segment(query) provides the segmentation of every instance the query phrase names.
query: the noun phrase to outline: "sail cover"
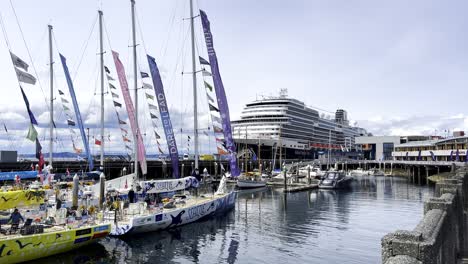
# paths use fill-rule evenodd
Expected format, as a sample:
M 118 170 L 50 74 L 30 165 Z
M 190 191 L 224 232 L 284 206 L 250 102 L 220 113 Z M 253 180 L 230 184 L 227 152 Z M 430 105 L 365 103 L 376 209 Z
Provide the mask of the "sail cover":
M 59 54 L 62 64 L 64 71 L 64 72 L 69 89 L 70 94 L 74 108 L 76 119 L 83 143 L 88 161 L 89 166 L 89 170 L 92 171 L 94 167 L 93 157 L 92 156 L 89 147 L 88 140 L 85 134 L 82 120 L 79 108 L 76 97 L 72 80 L 70 76 L 68 68 L 66 62 L 66 58 L 61 54 Z
M 128 114 L 129 119 L 132 130 L 134 136 L 137 135 L 137 143 L 138 159 L 143 174 L 147 174 L 147 167 L 145 149 L 143 143 L 142 137 L 139 129 L 136 123 L 135 115 L 135 111 L 130 95 L 126 78 L 125 71 L 124 67 L 119 58 L 119 54 L 112 50 L 113 57 L 117 72 L 118 77 L 122 92 Z
M 169 113 L 163 85 L 158 67 L 154 58 L 147 54 L 147 57 L 151 74 L 154 88 L 159 108 L 161 119 L 163 125 L 169 152 L 171 159 L 173 171 L 173 178 L 179 178 L 179 156 L 174 133 Z
M 226 142 L 226 146 L 230 154 L 230 158 L 231 176 L 239 176 L 240 172 L 237 165 L 236 156 L 236 150 L 234 142 L 232 137 L 230 120 L 229 109 L 223 83 L 220 75 L 217 58 L 213 43 L 213 37 L 210 28 L 210 23 L 206 14 L 204 11 L 200 10 L 200 13 L 209 59 L 216 95 L 218 99 L 218 105 L 222 122 L 223 131 Z
M 158 180 L 144 181 L 140 182 L 140 185 L 145 193 L 161 193 L 177 191 L 187 189 L 191 187 L 195 188 L 199 187 L 199 183 L 197 179 L 193 176 L 184 177 L 184 178 L 165 180 Z

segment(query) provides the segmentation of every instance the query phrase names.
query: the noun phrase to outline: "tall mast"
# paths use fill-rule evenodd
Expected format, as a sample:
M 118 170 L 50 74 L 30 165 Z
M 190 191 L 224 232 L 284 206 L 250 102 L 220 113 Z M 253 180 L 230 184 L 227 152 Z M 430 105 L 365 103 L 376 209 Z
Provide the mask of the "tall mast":
M 98 12 L 99 16 L 99 20 L 100 48 L 100 62 L 101 84 L 101 135 L 100 156 L 100 166 L 103 171 L 104 169 L 104 61 L 103 40 L 103 22 L 102 24 L 103 13 L 100 9 Z
M 198 169 L 198 160 L 199 156 L 198 149 L 198 124 L 197 97 L 197 88 L 196 65 L 195 55 L 194 26 L 193 4 L 193 0 L 190 0 L 190 8 L 191 30 L 191 38 L 192 60 L 192 68 L 193 86 L 194 108 L 194 139 L 195 149 L 194 147 L 195 155 L 195 169 Z
M 53 114 L 53 99 L 54 101 L 53 94 L 53 77 L 54 79 L 53 70 L 53 55 L 52 36 L 52 32 L 53 28 L 52 25 L 48 25 L 49 33 L 49 53 L 50 81 L 50 125 L 49 123 L 50 131 L 49 152 L 49 164 L 52 168 L 53 158 L 53 131 L 54 127 Z
M 132 38 L 133 58 L 134 80 L 134 92 L 135 116 L 136 130 L 137 130 L 134 136 L 135 137 L 134 144 L 134 166 L 135 176 L 137 180 L 138 178 L 138 132 L 139 134 L 138 128 L 139 130 L 138 121 L 138 94 L 137 79 L 138 81 L 137 74 L 137 62 L 136 45 L 136 41 L 135 18 L 135 0 L 131 0 L 131 4 L 132 26 Z

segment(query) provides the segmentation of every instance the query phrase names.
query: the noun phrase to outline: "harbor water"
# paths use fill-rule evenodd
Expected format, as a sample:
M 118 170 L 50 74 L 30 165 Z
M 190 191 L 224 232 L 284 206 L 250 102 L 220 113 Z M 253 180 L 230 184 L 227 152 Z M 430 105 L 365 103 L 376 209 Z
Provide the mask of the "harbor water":
M 354 182 L 352 190 L 316 190 L 287 194 L 283 194 L 280 188 L 267 188 L 256 190 L 240 191 L 235 209 L 223 217 L 209 219 L 168 231 L 146 234 L 124 240 L 108 238 L 92 246 L 77 251 L 40 260 L 34 263 L 381 263 L 381 236 L 398 229 L 413 229 L 422 217 L 424 200 L 432 196 L 433 188 L 409 183 L 406 178 L 364 176 Z

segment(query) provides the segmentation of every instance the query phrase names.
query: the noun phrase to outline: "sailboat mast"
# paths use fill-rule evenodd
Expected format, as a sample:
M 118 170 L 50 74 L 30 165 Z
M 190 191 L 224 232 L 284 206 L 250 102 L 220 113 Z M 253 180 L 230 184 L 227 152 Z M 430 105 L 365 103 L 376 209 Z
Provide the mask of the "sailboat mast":
M 138 135 L 139 133 L 138 128 L 139 130 L 138 121 L 138 94 L 137 79 L 138 81 L 137 74 L 137 62 L 136 45 L 136 41 L 135 18 L 135 0 L 131 0 L 131 4 L 132 26 L 132 38 L 133 58 L 134 80 L 134 96 L 135 114 L 136 132 L 134 136 L 135 137 L 134 144 L 134 166 L 135 176 L 137 180 L 138 178 Z
M 197 99 L 197 88 L 196 65 L 195 54 L 194 25 L 193 4 L 193 0 L 190 0 L 190 8 L 191 30 L 191 39 L 192 61 L 192 68 L 193 86 L 194 108 L 194 140 L 195 148 L 194 146 L 195 156 L 195 169 L 198 169 L 198 161 L 199 157 L 198 148 L 198 122 Z
M 100 63 L 101 85 L 101 135 L 100 156 L 100 164 L 101 170 L 104 170 L 104 61 L 103 40 L 103 22 L 102 24 L 103 13 L 100 9 L 98 12 L 99 16 L 99 30 L 100 52 Z
M 54 101 L 53 94 L 53 83 L 54 85 L 53 78 L 54 78 L 53 71 L 53 55 L 52 36 L 52 32 L 53 28 L 52 25 L 48 25 L 49 37 L 49 57 L 50 79 L 50 122 L 49 126 L 50 130 L 49 153 L 49 164 L 52 168 L 53 158 L 53 131 L 54 127 L 53 114 L 53 99 Z

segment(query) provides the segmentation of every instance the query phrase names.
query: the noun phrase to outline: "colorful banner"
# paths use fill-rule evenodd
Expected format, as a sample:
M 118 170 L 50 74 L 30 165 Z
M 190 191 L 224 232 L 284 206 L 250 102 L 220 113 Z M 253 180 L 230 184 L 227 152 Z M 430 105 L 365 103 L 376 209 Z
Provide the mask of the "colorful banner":
M 83 142 L 87 158 L 88 158 L 89 170 L 92 171 L 94 167 L 94 163 L 93 158 L 89 149 L 89 146 L 87 137 L 84 131 L 84 128 L 79 108 L 76 97 L 72 80 L 70 76 L 68 68 L 66 62 L 66 58 L 61 54 L 59 54 L 62 64 L 69 89 L 70 94 L 73 104 L 77 122 Z
M 152 78 L 154 88 L 156 97 L 158 103 L 161 120 L 163 125 L 169 152 L 171 159 L 173 171 L 173 178 L 179 178 L 179 158 L 177 146 L 168 108 L 163 85 L 159 71 L 156 63 L 154 58 L 149 55 L 147 55 L 150 71 Z
M 22 207 L 27 207 L 44 203 L 45 191 L 41 190 L 37 191 L 29 190 L 22 190 L 20 191 L 16 191 L 0 192 L 0 200 L 2 201 L 0 204 L 0 210 L 5 210 Z
M 172 192 L 186 189 L 192 187 L 196 188 L 200 185 L 198 181 L 194 176 L 189 176 L 183 178 L 167 180 L 160 180 L 144 181 L 140 182 L 141 186 L 146 193 L 159 193 Z
M 213 44 L 213 37 L 210 30 L 210 23 L 205 12 L 200 9 L 200 13 L 204 32 L 207 49 L 209 58 L 210 65 L 213 78 L 215 91 L 218 101 L 218 105 L 222 121 L 223 130 L 227 148 L 230 153 L 230 166 L 232 176 L 239 176 L 240 172 L 237 163 L 236 150 L 234 142 L 232 136 L 229 109 L 226 97 L 224 86 L 220 75 L 216 53 Z
M 33 179 L 37 178 L 38 172 L 36 171 L 14 171 L 12 172 L 0 172 L 0 181 L 11 180 L 15 180 L 15 177 L 19 175 L 20 179 Z
M 113 57 L 115 64 L 119 81 L 121 87 L 122 93 L 125 103 L 129 119 L 131 128 L 132 128 L 133 135 L 137 137 L 137 143 L 138 159 L 143 175 L 147 174 L 147 170 L 146 155 L 141 133 L 140 132 L 139 128 L 136 123 L 135 115 L 135 111 L 130 95 L 126 78 L 124 67 L 119 58 L 119 54 L 112 50 Z M 121 122 L 121 120 L 118 121 Z

